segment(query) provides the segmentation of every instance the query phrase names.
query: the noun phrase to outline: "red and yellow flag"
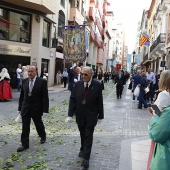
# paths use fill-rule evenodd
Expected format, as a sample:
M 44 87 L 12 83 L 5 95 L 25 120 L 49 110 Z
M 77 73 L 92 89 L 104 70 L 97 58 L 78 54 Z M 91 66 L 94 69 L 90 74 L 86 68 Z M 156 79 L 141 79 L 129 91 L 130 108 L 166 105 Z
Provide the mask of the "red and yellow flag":
M 142 35 L 140 39 L 139 45 L 142 46 L 149 40 L 149 38 L 143 34 Z

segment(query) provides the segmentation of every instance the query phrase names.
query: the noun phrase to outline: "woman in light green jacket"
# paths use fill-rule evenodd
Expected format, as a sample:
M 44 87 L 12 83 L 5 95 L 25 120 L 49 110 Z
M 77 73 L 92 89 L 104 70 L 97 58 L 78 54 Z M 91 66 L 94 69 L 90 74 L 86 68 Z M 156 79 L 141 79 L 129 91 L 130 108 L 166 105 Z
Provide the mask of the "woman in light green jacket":
M 150 129 L 149 135 L 151 139 L 151 140 L 155 142 L 155 147 L 152 156 L 150 167 L 151 170 L 170 170 L 170 105 L 169 101 L 170 95 L 170 70 L 165 70 L 161 75 L 159 83 L 159 87 L 161 90 L 155 103 L 159 108 L 162 112 L 160 117 L 155 114 L 153 114 L 153 116 L 149 123 Z M 151 110 L 149 111 L 152 113 L 153 113 Z M 162 108 L 167 107 L 164 109 Z
M 151 139 L 156 142 L 152 157 L 152 159 L 150 167 L 151 170 L 170 170 L 170 107 L 166 107 L 168 108 L 164 109 L 160 117 L 156 115 L 153 116 L 149 123 L 150 127 L 150 132 L 149 134 Z

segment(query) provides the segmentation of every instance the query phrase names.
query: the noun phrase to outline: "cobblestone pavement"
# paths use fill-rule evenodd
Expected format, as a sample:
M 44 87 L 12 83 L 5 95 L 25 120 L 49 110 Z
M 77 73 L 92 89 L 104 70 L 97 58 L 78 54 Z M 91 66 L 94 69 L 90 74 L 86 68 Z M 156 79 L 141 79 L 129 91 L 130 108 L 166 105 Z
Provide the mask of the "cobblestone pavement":
M 14 100 L 7 102 L 0 102 L 0 120 L 1 118 L 0 127 L 0 169 L 9 170 L 78 170 L 82 170 L 81 165 L 81 160 L 78 156 L 80 145 L 79 133 L 75 121 L 67 125 L 64 121 L 67 116 L 68 104 L 70 93 L 68 90 L 58 92 L 53 89 L 49 90 L 50 104 L 50 114 L 46 114 L 43 118 L 47 133 L 47 142 L 41 146 L 34 125 L 31 125 L 30 140 L 30 148 L 22 153 L 17 153 L 16 150 L 20 145 L 21 122 L 15 124 L 14 120 L 17 115 L 17 110 L 19 93 L 14 90 L 13 92 L 14 96 Z M 148 123 L 150 116 L 146 110 L 138 110 L 135 105 L 131 101 L 131 95 L 128 91 L 126 85 L 124 89 L 122 99 L 116 99 L 115 88 L 112 82 L 105 84 L 105 90 L 103 91 L 104 101 L 105 118 L 102 123 L 96 126 L 95 130 L 93 147 L 90 162 L 89 170 L 118 170 L 119 168 L 120 149 L 122 140 L 140 137 L 148 135 Z

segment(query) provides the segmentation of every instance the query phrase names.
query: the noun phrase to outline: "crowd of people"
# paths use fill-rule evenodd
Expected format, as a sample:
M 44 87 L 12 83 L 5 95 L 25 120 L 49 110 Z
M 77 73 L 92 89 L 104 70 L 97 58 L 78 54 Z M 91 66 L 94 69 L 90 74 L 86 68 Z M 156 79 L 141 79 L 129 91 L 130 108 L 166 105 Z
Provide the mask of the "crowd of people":
M 122 92 L 127 81 L 130 77 L 130 83 L 128 88 L 133 92 L 132 101 L 138 100 L 138 109 L 147 108 L 152 116 L 151 120 L 149 122 L 149 135 L 152 141 L 152 145 L 150 152 L 151 158 L 148 162 L 149 170 L 168 170 L 170 166 L 170 154 L 169 150 L 170 142 L 169 138 L 170 132 L 170 70 L 160 71 L 160 74 L 154 74 L 149 67 L 147 72 L 138 70 L 131 75 L 128 72 L 121 70 L 116 71 L 112 73 L 108 72 L 103 73 L 100 69 L 98 73 L 94 72 L 92 68 L 88 67 L 80 67 L 75 64 L 67 70 L 66 67 L 63 72 L 58 71 L 56 77 L 57 85 L 61 85 L 61 79 L 62 77 L 65 89 L 68 83 L 68 88 L 71 92 L 68 110 L 68 116 L 65 120 L 65 122 L 71 122 L 75 114 L 76 116 L 76 122 L 80 133 L 81 145 L 79 153 L 79 157 L 83 158 L 82 166 L 85 168 L 89 168 L 89 162 L 93 141 L 93 137 L 94 129 L 97 124 L 101 123 L 104 118 L 103 100 L 102 91 L 104 88 L 104 84 L 108 82 L 112 79 L 113 85 L 115 83 L 117 99 L 122 99 Z M 17 78 L 17 87 L 20 92 L 18 112 L 22 118 L 21 146 L 16 151 L 21 152 L 29 148 L 29 141 L 30 125 L 31 119 L 33 120 L 38 134 L 40 138 L 40 143 L 42 144 L 46 142 L 46 133 L 42 118 L 43 114 L 49 112 L 49 102 L 47 82 L 48 74 L 44 68 L 39 78 L 36 66 L 22 66 L 19 64 L 16 70 Z M 10 85 L 10 76 L 7 69 L 0 65 L 0 100 L 7 100 L 12 99 L 12 93 Z M 156 105 L 158 109 L 154 110 L 153 105 Z M 138 87 L 138 95 L 136 95 L 135 91 Z M 160 115 L 157 112 L 159 109 Z
M 139 103 L 138 108 L 138 109 L 142 109 L 142 107 L 147 108 L 148 108 L 148 104 L 153 104 L 156 99 L 158 94 L 159 94 L 159 89 L 158 85 L 160 77 L 162 71 L 160 71 L 160 74 L 154 74 L 151 70 L 151 68 L 148 68 L 147 72 L 142 71 L 138 70 L 132 74 L 130 81 L 130 83 L 128 89 L 130 89 L 131 90 L 133 94 L 132 101 L 135 102 L 136 98 Z M 138 90 L 139 88 L 139 92 L 137 96 L 136 93 L 133 92 L 136 90 Z
M 138 102 L 138 109 L 142 109 L 142 107 L 147 108 L 148 108 L 148 110 L 151 114 L 151 119 L 149 122 L 149 135 L 151 140 L 151 144 L 150 151 L 148 157 L 148 161 L 147 170 L 169 170 L 170 166 L 170 154 L 169 150 L 170 142 L 169 138 L 170 134 L 170 78 L 170 70 L 163 70 L 165 71 L 160 70 L 159 74 L 155 73 L 151 71 L 151 68 L 148 68 L 147 72 L 142 71 L 138 70 L 132 75 L 130 81 L 129 88 L 135 95 L 132 96 L 132 101 L 134 102 L 136 98 Z M 135 93 L 136 89 L 138 89 L 139 87 L 139 94 Z

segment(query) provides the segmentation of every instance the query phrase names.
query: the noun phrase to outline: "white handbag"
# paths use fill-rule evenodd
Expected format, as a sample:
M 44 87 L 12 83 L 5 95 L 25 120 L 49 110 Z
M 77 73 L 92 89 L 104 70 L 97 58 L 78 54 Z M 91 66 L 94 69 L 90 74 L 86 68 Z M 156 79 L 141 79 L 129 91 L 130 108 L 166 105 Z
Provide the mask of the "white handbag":
M 149 88 L 147 87 L 144 89 L 146 94 L 147 93 L 149 92 Z

